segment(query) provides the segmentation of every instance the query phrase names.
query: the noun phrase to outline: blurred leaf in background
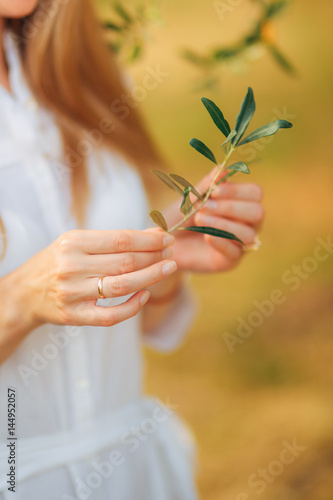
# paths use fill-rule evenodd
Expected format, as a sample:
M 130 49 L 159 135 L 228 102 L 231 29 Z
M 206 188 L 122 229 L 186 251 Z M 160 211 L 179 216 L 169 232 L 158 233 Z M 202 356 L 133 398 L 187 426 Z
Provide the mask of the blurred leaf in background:
M 127 62 L 133 62 L 139 59 L 142 55 L 146 44 L 152 41 L 152 33 L 155 28 L 162 23 L 160 11 L 160 0 L 142 0 L 138 2 L 127 2 L 120 0 L 109 0 L 110 9 L 103 24 L 104 28 L 109 32 L 108 41 L 111 47 L 115 52 L 120 54 L 123 60 Z

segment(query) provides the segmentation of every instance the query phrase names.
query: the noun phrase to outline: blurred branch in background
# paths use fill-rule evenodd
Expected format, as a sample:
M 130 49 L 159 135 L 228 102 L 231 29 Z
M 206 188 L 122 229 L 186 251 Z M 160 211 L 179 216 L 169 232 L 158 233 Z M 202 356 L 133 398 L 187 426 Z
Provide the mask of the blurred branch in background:
M 203 55 L 192 49 L 186 49 L 182 51 L 182 57 L 196 66 L 203 73 L 200 88 L 206 88 L 211 87 L 220 82 L 221 69 L 228 67 L 233 70 L 239 71 L 262 56 L 268 51 L 282 69 L 291 75 L 295 74 L 295 69 L 286 56 L 282 53 L 277 44 L 277 36 L 274 22 L 276 17 L 280 16 L 293 0 L 250 0 L 254 5 L 258 16 L 251 30 L 233 45 L 216 47 Z M 109 2 L 112 11 L 103 24 L 108 33 L 108 41 L 112 49 L 121 56 L 124 61 L 128 63 L 136 61 L 143 55 L 146 44 L 152 41 L 152 32 L 163 23 L 161 12 L 161 0 L 144 0 L 134 5 L 118 0 Z M 214 0 L 213 5 L 219 18 L 223 21 L 226 15 L 235 10 L 235 0 Z M 239 0 L 237 6 L 243 1 Z
M 237 71 L 243 69 L 251 62 L 259 58 L 268 51 L 282 69 L 290 74 L 295 74 L 294 68 L 287 58 L 280 50 L 277 45 L 277 37 L 275 27 L 273 20 L 281 14 L 291 2 L 291 0 L 274 0 L 270 1 L 258 0 L 250 0 L 259 6 L 258 18 L 255 22 L 252 29 L 238 41 L 232 45 L 217 47 L 209 51 L 204 55 L 200 55 L 195 51 L 187 49 L 182 52 L 183 57 L 188 61 L 198 67 L 203 72 L 202 87 L 208 88 L 213 86 L 220 81 L 221 72 L 221 68 L 228 66 Z M 234 3 L 229 0 L 222 1 L 216 0 L 214 3 L 215 10 L 223 22 L 226 14 L 235 10 Z

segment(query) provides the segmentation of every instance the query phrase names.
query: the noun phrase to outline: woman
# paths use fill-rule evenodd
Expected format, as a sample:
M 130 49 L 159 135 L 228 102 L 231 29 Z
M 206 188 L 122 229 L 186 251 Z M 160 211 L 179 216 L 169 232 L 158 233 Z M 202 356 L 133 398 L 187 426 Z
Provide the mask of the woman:
M 65 499 L 124 500 L 190 500 L 196 498 L 193 474 L 191 439 L 179 419 L 162 403 L 142 396 L 140 344 L 142 340 L 159 350 L 172 350 L 180 343 L 194 316 L 195 302 L 185 279 L 188 272 L 220 272 L 235 267 L 242 255 L 240 247 L 232 242 L 192 233 L 169 236 L 161 230 L 149 227 L 147 201 L 141 178 L 150 167 L 161 167 L 161 162 L 134 107 L 119 104 L 121 95 L 127 92 L 116 63 L 103 41 L 92 6 L 88 0 L 52 0 L 45 2 L 34 0 L 0 0 L 0 33 L 2 41 L 0 53 L 0 221 L 2 235 L 0 273 L 0 382 L 1 400 L 0 499 L 39 500 Z M 193 221 L 196 225 L 211 225 L 234 232 L 248 244 L 252 243 L 263 216 L 260 187 L 250 184 L 230 184 L 219 187 Z M 172 224 L 180 217 L 178 200 L 165 211 Z M 199 182 L 198 189 L 205 191 L 214 172 Z

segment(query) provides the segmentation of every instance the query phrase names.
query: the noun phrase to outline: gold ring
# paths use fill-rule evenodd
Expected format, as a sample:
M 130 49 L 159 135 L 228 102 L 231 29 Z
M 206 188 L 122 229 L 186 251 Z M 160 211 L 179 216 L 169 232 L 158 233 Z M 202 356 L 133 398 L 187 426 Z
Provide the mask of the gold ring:
M 103 289 L 103 281 L 104 277 L 101 277 L 98 282 L 98 294 L 100 298 L 105 299 L 106 297 L 104 296 Z

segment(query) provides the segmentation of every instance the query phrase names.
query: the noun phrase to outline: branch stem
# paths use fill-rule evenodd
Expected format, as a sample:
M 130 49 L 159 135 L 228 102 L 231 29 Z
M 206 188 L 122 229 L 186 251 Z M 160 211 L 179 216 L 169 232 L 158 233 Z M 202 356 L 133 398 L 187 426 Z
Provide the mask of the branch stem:
M 224 159 L 223 163 L 219 167 L 215 176 L 209 188 L 205 194 L 203 199 L 198 205 L 190 214 L 186 216 L 179 222 L 169 229 L 168 232 L 170 233 L 178 229 L 184 223 L 202 208 L 202 207 L 208 200 L 211 194 L 218 184 L 222 183 L 237 172 L 233 171 L 229 173 L 218 182 L 216 182 L 218 178 L 222 172 L 225 168 L 227 162 L 235 149 L 233 146 L 231 146 Z

